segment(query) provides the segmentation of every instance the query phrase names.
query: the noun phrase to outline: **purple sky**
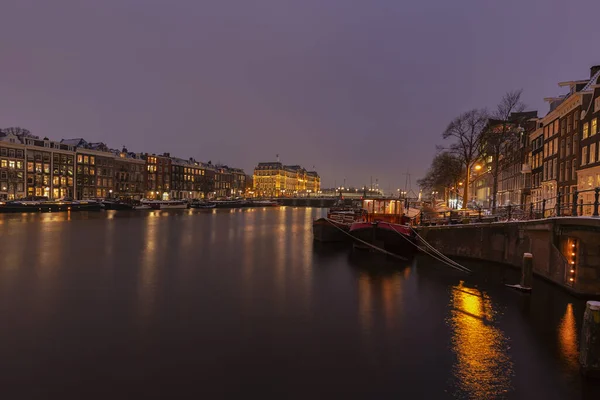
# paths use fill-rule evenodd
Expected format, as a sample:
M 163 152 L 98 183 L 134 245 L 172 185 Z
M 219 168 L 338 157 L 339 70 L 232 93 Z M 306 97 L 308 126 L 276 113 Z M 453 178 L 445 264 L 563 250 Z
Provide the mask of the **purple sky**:
M 142 0 L 1 0 L 0 5 L 0 127 L 21 126 L 50 139 L 80 137 L 118 147 L 125 144 L 132 151 L 163 152 L 242 167 L 250 174 L 256 162 L 273 160 L 278 152 L 283 162 L 317 168 L 326 187 L 342 183 L 362 185 L 377 177 L 383 189 L 404 187 L 404 172 L 410 167 L 413 183 L 426 170 L 450 118 L 472 107 L 493 107 L 506 90 L 524 88 L 524 102 L 545 114 L 547 110 L 542 98 L 562 93 L 556 82 L 589 77 L 589 65 L 599 64 L 600 2 L 540 0 L 469 1 L 257 0 L 174 1 Z

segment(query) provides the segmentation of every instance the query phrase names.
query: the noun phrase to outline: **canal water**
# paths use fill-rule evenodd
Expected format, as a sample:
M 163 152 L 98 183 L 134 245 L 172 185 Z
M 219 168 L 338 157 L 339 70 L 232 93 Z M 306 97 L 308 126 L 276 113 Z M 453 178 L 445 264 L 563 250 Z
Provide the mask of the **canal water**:
M 600 399 L 600 386 L 581 379 L 578 367 L 578 341 L 585 302 L 537 279 L 531 297 L 503 287 L 518 280 L 518 271 L 475 262 L 465 263 L 477 272 L 469 277 L 423 257 L 407 263 L 338 246 L 314 245 L 310 223 L 325 210 L 283 207 L 271 209 L 110 212 L 0 216 L 0 399 L 31 399 L 240 398 L 248 396 L 266 398 L 451 399 L 455 398 Z

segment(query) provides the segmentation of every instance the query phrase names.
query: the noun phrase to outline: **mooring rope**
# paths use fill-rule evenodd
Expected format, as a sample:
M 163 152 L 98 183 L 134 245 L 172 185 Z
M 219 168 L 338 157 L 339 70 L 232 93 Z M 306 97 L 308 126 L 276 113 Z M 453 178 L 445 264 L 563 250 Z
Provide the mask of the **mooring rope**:
M 403 257 L 383 249 L 378 247 L 363 240 L 352 235 L 348 232 L 345 231 L 339 227 L 332 221 L 328 218 L 324 218 L 324 219 L 337 229 L 349 236 L 354 240 L 355 240 L 378 251 L 404 261 L 408 261 L 408 258 Z
M 425 253 L 445 263 L 450 266 L 468 273 L 472 273 L 472 271 L 451 259 L 443 254 L 426 241 L 423 237 L 418 234 L 414 228 L 409 226 L 411 230 L 422 243 L 431 251 L 439 257 L 436 257 L 432 254 L 428 252 Z M 442 260 L 438 259 L 441 258 Z

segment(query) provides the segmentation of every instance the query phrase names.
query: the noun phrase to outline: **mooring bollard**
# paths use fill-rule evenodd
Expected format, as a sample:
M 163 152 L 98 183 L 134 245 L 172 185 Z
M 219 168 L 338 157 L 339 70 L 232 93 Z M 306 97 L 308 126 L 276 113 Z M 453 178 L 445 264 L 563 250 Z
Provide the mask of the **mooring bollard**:
M 581 333 L 580 350 L 580 362 L 582 374 L 587 377 L 600 378 L 600 301 L 587 301 L 586 306 Z
M 533 255 L 530 253 L 524 253 L 523 255 L 522 268 L 521 287 L 528 289 L 532 288 L 532 281 L 533 259 Z

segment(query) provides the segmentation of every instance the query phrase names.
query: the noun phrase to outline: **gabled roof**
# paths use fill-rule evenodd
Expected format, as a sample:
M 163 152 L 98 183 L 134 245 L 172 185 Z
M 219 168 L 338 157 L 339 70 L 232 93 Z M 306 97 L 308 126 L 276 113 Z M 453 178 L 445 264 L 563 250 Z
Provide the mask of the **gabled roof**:
M 600 77 L 600 70 L 598 70 L 592 77 L 588 82 L 581 90 L 581 92 L 587 92 L 592 90 L 592 86 L 594 86 L 597 82 Z
M 72 146 L 76 146 L 79 147 L 84 146 L 88 143 L 82 138 L 75 138 L 71 139 L 62 139 L 60 142 L 60 143 Z

